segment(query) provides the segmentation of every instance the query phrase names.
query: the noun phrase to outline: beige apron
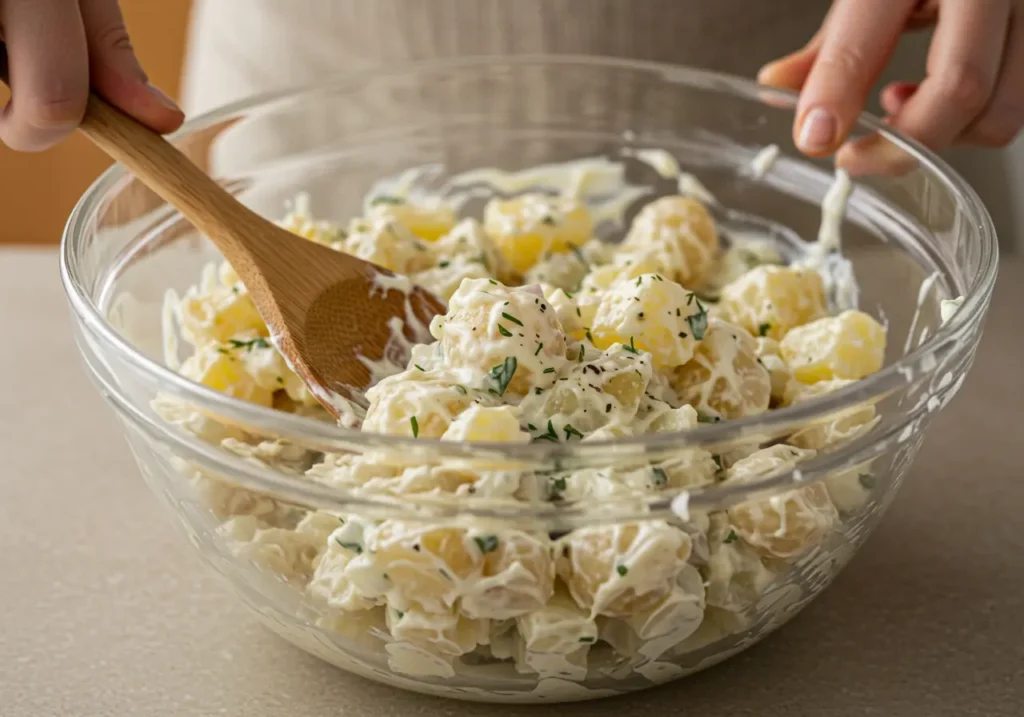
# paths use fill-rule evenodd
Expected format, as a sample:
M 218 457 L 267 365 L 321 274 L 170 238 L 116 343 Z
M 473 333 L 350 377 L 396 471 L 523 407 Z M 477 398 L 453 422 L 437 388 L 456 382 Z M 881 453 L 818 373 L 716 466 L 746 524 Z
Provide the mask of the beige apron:
M 492 0 L 196 0 L 185 82 L 185 105 L 192 114 L 256 93 L 307 83 L 329 75 L 404 61 L 464 55 L 548 52 L 605 55 L 688 64 L 750 76 L 765 62 L 802 45 L 816 31 L 829 4 L 828 0 Z M 994 217 L 1004 250 L 1009 250 L 1016 234 L 1010 188 L 1010 154 L 978 150 L 959 150 L 948 155 L 953 164 L 979 191 Z M 922 76 L 927 36 L 908 37 L 894 59 L 885 79 L 912 79 Z

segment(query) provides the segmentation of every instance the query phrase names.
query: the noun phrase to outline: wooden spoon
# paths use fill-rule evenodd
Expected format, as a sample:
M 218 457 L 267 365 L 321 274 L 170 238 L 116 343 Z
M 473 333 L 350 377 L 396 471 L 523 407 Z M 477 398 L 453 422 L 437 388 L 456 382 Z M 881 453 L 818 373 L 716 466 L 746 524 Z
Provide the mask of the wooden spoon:
M 415 287 L 384 268 L 302 238 L 279 227 L 244 206 L 162 137 L 92 93 L 79 129 L 106 154 L 121 163 L 204 234 L 211 239 L 236 272 L 251 295 L 278 349 L 320 402 L 337 419 L 340 410 L 337 396 L 358 402 L 371 381 L 371 371 L 366 362 L 382 361 L 387 347 L 390 360 L 403 362 L 407 358 L 399 355 L 406 342 L 392 340 L 397 318 L 407 341 L 428 341 L 425 331 L 432 317 L 445 311 L 443 302 L 422 288 Z M 5 57 L 0 59 L 0 78 L 7 82 Z

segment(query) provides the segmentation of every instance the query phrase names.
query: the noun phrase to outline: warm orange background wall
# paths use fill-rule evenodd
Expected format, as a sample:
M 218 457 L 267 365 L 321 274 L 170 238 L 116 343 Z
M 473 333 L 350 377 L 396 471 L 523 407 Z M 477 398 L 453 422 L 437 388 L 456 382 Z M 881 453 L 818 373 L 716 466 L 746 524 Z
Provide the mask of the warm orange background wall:
M 75 136 L 49 151 L 37 154 L 20 154 L 0 146 L 0 244 L 52 244 L 58 242 L 65 221 L 71 209 L 84 190 L 110 162 L 83 137 Z M 138 54 L 152 81 L 173 97 L 177 97 L 190 0 L 121 0 L 121 5 Z M 8 97 L 4 93 L 0 98 L 5 103 Z

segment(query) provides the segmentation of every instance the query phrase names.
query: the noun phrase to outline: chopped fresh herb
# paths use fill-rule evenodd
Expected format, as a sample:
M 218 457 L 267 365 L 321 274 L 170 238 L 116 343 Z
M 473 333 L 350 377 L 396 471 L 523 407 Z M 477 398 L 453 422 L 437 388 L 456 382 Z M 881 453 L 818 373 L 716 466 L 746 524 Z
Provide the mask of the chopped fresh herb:
M 636 280 L 636 285 L 637 287 L 641 286 L 641 285 L 643 277 L 642 275 L 640 276 L 638 276 Z
M 708 313 L 706 309 L 702 304 L 698 298 L 696 301 L 698 313 L 687 317 L 687 321 L 690 326 L 693 337 L 698 341 L 703 339 L 708 326 Z
M 489 279 L 489 283 L 493 284 L 494 285 L 498 285 L 498 283 L 497 281 L 493 279 Z
M 229 353 L 228 349 L 221 347 L 219 347 L 216 349 L 218 353 L 225 355 L 228 355 Z
M 630 338 L 630 343 L 628 347 L 623 346 L 624 350 L 628 351 L 634 354 L 639 354 L 639 351 L 636 349 L 633 335 Z
M 448 580 L 452 579 L 450 574 L 443 568 L 439 568 L 439 572 L 441 576 Z
M 278 384 L 282 385 L 285 383 L 285 379 L 281 376 L 275 377 Z
M 229 342 L 230 346 L 237 349 L 244 348 L 249 352 L 254 348 L 269 349 L 270 345 L 264 338 L 259 337 L 247 341 L 243 341 L 234 339 L 230 339 Z
M 758 329 L 758 333 L 760 337 L 765 337 L 771 329 L 772 324 L 767 322 L 759 325 Z
M 535 393 L 536 395 L 540 395 L 543 393 L 544 389 L 540 387 L 535 387 Z
M 460 394 L 464 395 L 468 395 L 468 393 L 467 389 L 463 386 L 459 385 L 455 385 L 454 387 Z
M 497 394 L 503 397 L 517 369 L 517 359 L 512 356 L 505 358 L 503 363 L 496 366 L 491 369 L 490 374 L 491 378 L 494 379 L 497 385 Z
M 711 416 L 698 412 L 697 417 L 699 423 L 716 423 L 720 422 L 720 418 L 716 416 Z
M 474 537 L 474 541 L 477 545 L 481 553 L 486 554 L 496 550 L 499 542 L 497 536 L 493 535 L 486 535 L 484 536 L 478 536 Z
M 421 366 L 418 364 L 414 364 L 414 367 L 420 371 L 425 373 L 425 369 Z
M 858 481 L 863 488 L 867 490 L 872 490 L 876 486 L 877 482 L 876 478 L 873 474 L 867 473 L 869 474 L 863 474 L 858 477 Z
M 541 220 L 542 223 L 550 226 L 554 226 L 556 224 L 556 220 L 550 215 L 545 215 Z
M 587 261 L 580 248 L 573 244 L 570 248 L 573 253 L 578 261 L 585 267 L 589 266 Z
M 359 554 L 363 553 L 363 548 L 361 544 L 357 543 L 343 541 L 338 538 L 335 538 L 335 541 L 343 548 Z
M 596 641 L 596 637 L 590 636 L 581 636 L 578 641 L 581 643 L 593 643 Z
M 399 610 L 400 611 L 396 611 L 397 616 L 400 621 L 404 616 L 405 613 L 404 612 Z
M 537 430 L 536 429 L 536 428 L 532 423 L 528 423 L 527 426 L 528 430 L 533 431 Z
M 585 335 L 588 341 L 590 341 L 593 345 L 594 341 L 591 332 L 590 328 L 586 328 L 585 331 Z
M 567 424 L 563 427 L 566 434 L 566 439 L 567 441 L 573 436 L 584 438 L 584 434 L 577 430 L 571 424 Z
M 232 288 L 232 292 L 235 294 L 239 294 L 240 292 L 240 288 L 237 286 L 233 286 Z
M 449 267 L 451 262 L 447 260 L 443 260 L 438 263 L 439 268 L 443 269 Z
M 581 310 L 578 306 L 576 309 L 577 316 L 580 317 L 582 316 L 581 311 Z
M 507 313 L 503 312 L 502 317 L 511 322 L 521 327 L 523 326 L 523 323 L 517 318 Z
M 547 424 L 547 432 L 538 436 L 536 436 L 534 440 L 546 440 L 554 442 L 559 442 L 558 434 L 556 432 L 550 419 Z
M 419 432 L 419 427 L 418 420 L 416 416 L 412 416 L 410 419 L 410 423 L 412 432 L 414 438 L 418 438 Z
M 535 352 L 534 356 L 537 356 L 543 348 L 543 343 L 539 342 L 538 342 L 536 351 Z
M 723 466 L 721 456 L 717 454 L 712 454 L 711 457 L 714 462 L 719 470 L 721 470 Z
M 497 327 L 500 334 L 505 337 L 511 337 L 514 335 L 509 331 L 502 325 L 498 323 Z
M 655 487 L 662 487 L 668 484 L 668 478 L 666 473 L 663 468 L 657 466 L 652 468 L 653 476 L 652 483 Z
M 404 203 L 404 200 L 398 197 L 387 195 L 380 195 L 373 198 L 370 202 L 371 207 L 381 204 L 396 205 Z
M 553 479 L 551 483 L 551 491 L 556 494 L 564 492 L 567 488 L 566 478 L 564 476 Z
M 557 370 L 553 367 L 549 367 L 549 368 L 544 369 L 543 373 L 546 374 L 554 373 Z
M 626 566 L 620 565 L 618 566 L 617 566 L 616 570 L 619 576 L 624 576 L 628 573 L 628 569 Z
M 581 343 L 579 351 L 578 360 L 579 363 L 583 363 L 585 354 L 585 348 Z
M 736 534 L 735 530 L 730 530 L 729 534 L 726 537 L 723 541 L 723 543 L 728 544 L 734 542 L 738 539 L 738 535 Z

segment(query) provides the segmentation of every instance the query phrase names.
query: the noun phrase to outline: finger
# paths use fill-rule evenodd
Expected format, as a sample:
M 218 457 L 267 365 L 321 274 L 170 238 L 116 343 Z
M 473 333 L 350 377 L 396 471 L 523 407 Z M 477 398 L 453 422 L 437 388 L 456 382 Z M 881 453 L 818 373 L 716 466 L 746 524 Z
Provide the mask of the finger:
M 802 90 L 794 131 L 794 140 L 801 151 L 811 155 L 826 155 L 834 151 L 849 133 L 866 102 L 868 94 L 890 58 L 907 19 L 914 7 L 916 0 L 838 0 L 825 30 L 821 50 Z
M 169 97 L 150 83 L 135 54 L 117 0 L 79 0 L 89 49 L 91 82 L 94 90 L 108 101 L 155 130 L 164 133 L 178 129 L 184 118 L 183 113 Z
M 763 66 L 758 72 L 757 79 L 759 83 L 773 87 L 798 91 L 803 85 L 812 68 L 820 50 L 822 33 L 820 29 L 809 43 L 799 50 Z
M 918 83 L 902 82 L 892 82 L 882 89 L 880 99 L 880 103 L 884 111 L 889 115 L 894 115 L 898 114 L 906 103 L 912 97 L 919 87 Z
M 81 19 L 77 5 L 71 0 L 8 0 L 0 3 L 0 19 L 7 47 L 11 100 L 0 112 L 0 141 L 17 150 L 34 151 L 45 149 L 71 133 L 80 122 L 86 105 L 89 84 L 86 43 Z
M 893 119 L 894 126 L 932 149 L 939 150 L 949 146 L 980 114 L 987 105 L 998 75 L 1004 49 L 1010 10 L 1009 0 L 953 0 L 942 5 L 939 21 L 928 56 L 927 76 L 914 95 Z
M 963 137 L 963 142 L 988 146 L 1004 147 L 1013 141 L 1024 125 L 1024 64 L 1024 17 L 1017 15 L 1011 21 L 1001 72 L 988 106 Z

